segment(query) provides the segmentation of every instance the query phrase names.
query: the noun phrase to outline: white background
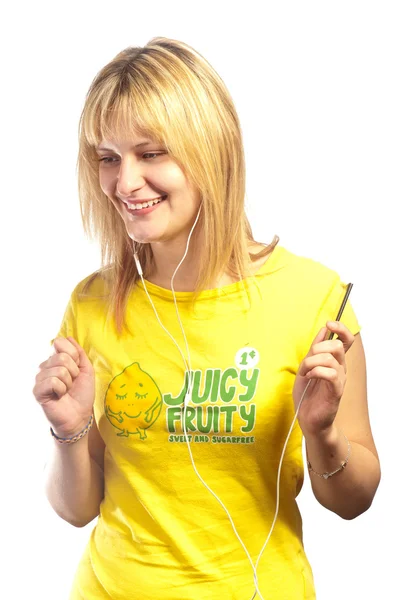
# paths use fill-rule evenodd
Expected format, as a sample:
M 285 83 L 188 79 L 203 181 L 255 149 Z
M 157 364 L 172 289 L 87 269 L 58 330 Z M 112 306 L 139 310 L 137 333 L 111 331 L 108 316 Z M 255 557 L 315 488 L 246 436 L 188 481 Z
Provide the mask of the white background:
M 21 2 L 3 13 L 2 55 L 2 176 L 1 250 L 3 279 L 2 322 L 1 514 L 2 596 L 8 600 L 31 598 L 66 600 L 75 569 L 94 523 L 79 530 L 58 518 L 43 493 L 43 468 L 52 444 L 48 424 L 32 393 L 38 365 L 50 356 L 49 340 L 56 335 L 69 296 L 76 283 L 101 266 L 99 247 L 85 238 L 80 220 L 76 174 L 78 120 L 88 87 L 98 70 L 126 46 L 142 46 L 157 35 L 183 40 L 203 54 L 223 78 L 234 99 L 243 129 L 247 166 L 247 209 L 257 239 L 268 243 L 278 233 L 281 245 L 300 255 L 311 257 L 338 271 L 343 281 L 354 283 L 350 301 L 358 317 L 367 361 L 369 411 L 375 440 L 380 455 L 383 477 L 371 509 L 353 521 L 344 521 L 318 504 L 311 491 L 308 475 L 299 498 L 304 524 L 304 543 L 314 574 L 318 600 L 397 598 L 397 463 L 395 449 L 398 411 L 397 276 L 398 136 L 398 91 L 399 22 L 396 2 L 341 1 L 249 2 L 167 2 L 81 2 L 72 8 L 69 3 Z

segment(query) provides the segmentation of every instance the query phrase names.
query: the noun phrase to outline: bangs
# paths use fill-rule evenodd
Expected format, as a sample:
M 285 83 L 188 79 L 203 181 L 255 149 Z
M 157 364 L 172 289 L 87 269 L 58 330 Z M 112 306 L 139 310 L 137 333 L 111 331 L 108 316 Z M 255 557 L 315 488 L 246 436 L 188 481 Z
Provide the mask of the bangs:
M 101 94 L 95 100 L 89 111 L 83 116 L 81 133 L 90 148 L 94 149 L 104 140 L 131 139 L 137 136 L 143 136 L 166 146 L 171 134 L 169 131 L 167 113 L 165 105 L 155 90 L 140 86 L 138 81 L 129 78 L 129 88 L 121 92 L 121 82 L 115 82 L 114 89 L 103 89 Z

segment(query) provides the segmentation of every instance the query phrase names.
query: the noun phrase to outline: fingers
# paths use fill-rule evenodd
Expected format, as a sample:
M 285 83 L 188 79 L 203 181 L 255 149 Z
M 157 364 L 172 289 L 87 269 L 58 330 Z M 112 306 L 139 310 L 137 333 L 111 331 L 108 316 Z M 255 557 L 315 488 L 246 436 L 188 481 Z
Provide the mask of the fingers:
M 56 400 L 64 396 L 72 386 L 72 380 L 70 375 L 66 372 L 57 372 L 45 371 L 36 376 L 36 382 L 33 388 L 32 392 L 36 399 L 41 405 L 51 400 Z
M 343 391 L 342 384 L 339 373 L 336 369 L 329 368 L 318 366 L 313 369 L 309 371 L 305 374 L 306 379 L 313 379 L 324 380 L 329 382 L 335 386 L 337 396 L 341 396 Z
M 309 354 L 313 354 L 321 352 L 333 352 L 338 348 L 342 347 L 346 353 L 354 342 L 355 337 L 344 324 L 338 321 L 327 321 L 327 327 L 323 327 L 314 338 Z M 338 336 L 336 339 L 332 340 L 327 339 L 329 332 L 332 332 Z
M 78 358 L 76 362 L 79 367 L 80 371 L 86 374 L 93 374 L 93 367 L 83 348 L 79 345 L 73 337 L 69 337 L 65 339 L 67 339 L 73 347 L 75 352 L 77 352 Z
M 66 359 L 61 358 L 61 360 L 65 360 L 66 364 L 63 366 L 56 366 L 52 368 L 45 368 L 40 370 L 36 377 L 36 383 L 39 383 L 43 381 L 48 378 L 58 378 L 65 384 L 68 390 L 72 385 L 73 381 L 79 374 L 79 369 L 74 364 L 74 368 Z M 74 370 L 77 369 L 77 372 Z
M 72 385 L 73 381 L 79 375 L 80 371 L 78 365 L 80 361 L 79 351 L 73 343 L 66 338 L 59 337 L 55 339 L 53 344 L 55 352 L 47 360 L 42 362 L 39 366 L 39 371 L 36 376 L 35 381 L 36 382 L 33 393 L 37 396 L 47 396 L 53 392 L 57 395 L 63 396 Z
M 337 335 L 338 339 L 341 340 L 344 346 L 345 352 L 349 350 L 355 339 L 355 337 L 350 331 L 342 322 L 338 321 L 327 321 L 327 329 Z
M 322 341 L 325 339 L 326 334 L 328 331 L 327 327 L 322 327 L 324 328 L 321 328 L 313 340 L 311 347 L 311 349 L 313 345 Z
M 309 354 L 310 356 L 318 354 L 327 353 L 331 354 L 338 359 L 336 360 L 342 359 L 345 355 L 345 350 L 344 345 L 342 341 L 338 339 L 334 340 L 327 340 L 322 342 L 316 343 L 312 346 Z
M 308 353 L 302 362 L 299 369 L 299 374 L 303 377 L 310 376 L 310 371 L 313 376 L 317 376 L 333 379 L 337 377 L 340 369 L 346 374 L 347 370 L 345 354 L 352 344 L 355 338 L 349 330 L 343 323 L 335 321 L 328 321 L 327 326 L 320 329 L 313 341 Z M 338 339 L 330 340 L 326 339 L 326 335 L 328 331 L 332 331 L 338 335 Z
M 325 371 L 325 368 L 338 372 L 339 369 L 343 367 L 346 374 L 346 367 L 344 355 L 343 350 L 342 351 L 341 360 L 338 360 L 333 354 L 329 353 L 321 353 L 311 356 L 306 357 L 302 362 L 299 371 L 299 375 L 306 376 L 308 372 L 321 366 L 321 370 Z
M 347 372 L 345 352 L 345 348 L 341 340 L 337 339 L 335 340 L 331 340 L 320 343 L 313 346 L 311 356 L 306 358 L 310 358 L 309 364 L 311 369 L 318 365 L 332 368 L 338 370 L 339 366 L 343 368 L 345 373 Z
M 63 353 L 69 356 L 75 365 L 79 366 L 80 361 L 79 346 L 75 340 L 71 337 L 67 338 L 59 337 L 54 339 L 53 345 L 54 351 L 50 358 L 40 364 L 39 367 L 44 367 L 53 366 L 63 364 L 59 362 L 59 356 Z
M 39 404 L 43 405 L 50 401 L 59 399 L 65 395 L 68 390 L 66 384 L 57 377 L 48 377 L 43 380 L 38 382 L 37 382 L 33 388 L 32 392 L 36 399 Z

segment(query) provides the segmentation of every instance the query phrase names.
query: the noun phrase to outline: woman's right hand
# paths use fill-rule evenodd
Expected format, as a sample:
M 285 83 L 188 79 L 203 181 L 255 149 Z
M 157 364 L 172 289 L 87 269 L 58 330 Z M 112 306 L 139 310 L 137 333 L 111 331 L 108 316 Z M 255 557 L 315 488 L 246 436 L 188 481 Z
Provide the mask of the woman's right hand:
M 53 346 L 56 352 L 39 365 L 39 371 L 35 379 L 36 383 L 33 389 L 33 393 L 37 401 L 41 405 L 50 424 L 55 434 L 60 437 L 71 437 L 79 433 L 87 424 L 93 412 L 93 407 L 95 396 L 95 373 L 92 365 L 82 347 L 71 337 L 59 337 L 54 340 Z

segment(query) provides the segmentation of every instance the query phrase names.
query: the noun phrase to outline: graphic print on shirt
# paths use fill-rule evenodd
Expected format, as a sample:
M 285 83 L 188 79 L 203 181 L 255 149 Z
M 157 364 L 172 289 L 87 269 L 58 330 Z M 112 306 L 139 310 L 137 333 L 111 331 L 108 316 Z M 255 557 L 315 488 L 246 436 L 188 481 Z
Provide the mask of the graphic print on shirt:
M 224 369 L 216 368 L 209 368 L 204 371 L 199 369 L 191 371 L 192 391 L 190 402 L 184 411 L 185 415 L 185 425 L 188 441 L 218 443 L 254 443 L 256 437 L 247 435 L 254 430 L 256 419 L 256 403 L 252 401 L 255 396 L 259 379 L 260 369 L 256 367 L 260 357 L 259 352 L 254 348 L 245 346 L 235 353 L 235 365 Z M 186 442 L 182 421 L 184 401 L 187 392 L 190 374 L 186 371 L 183 385 L 177 397 L 167 393 L 163 395 L 163 400 L 166 407 L 166 428 L 169 433 L 169 442 Z
M 146 372 L 142 370 L 138 362 L 134 362 L 111 380 L 105 396 L 104 407 L 105 414 L 112 425 L 121 432 L 116 435 L 127 437 L 138 434 L 141 440 L 145 440 L 147 436 L 146 430 L 151 427 L 158 418 L 162 409 L 162 393 L 152 377 Z

